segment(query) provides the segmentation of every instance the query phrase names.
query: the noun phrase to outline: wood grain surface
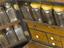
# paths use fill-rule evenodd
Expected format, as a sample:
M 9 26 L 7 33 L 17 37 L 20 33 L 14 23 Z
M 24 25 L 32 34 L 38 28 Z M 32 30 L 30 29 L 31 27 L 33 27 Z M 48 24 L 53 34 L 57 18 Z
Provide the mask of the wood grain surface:
M 0 3 L 2 3 L 6 1 L 7 0 L 0 0 Z
M 30 41 L 27 45 L 22 48 L 48 48 L 48 46 L 42 45 L 36 42 L 32 41 Z

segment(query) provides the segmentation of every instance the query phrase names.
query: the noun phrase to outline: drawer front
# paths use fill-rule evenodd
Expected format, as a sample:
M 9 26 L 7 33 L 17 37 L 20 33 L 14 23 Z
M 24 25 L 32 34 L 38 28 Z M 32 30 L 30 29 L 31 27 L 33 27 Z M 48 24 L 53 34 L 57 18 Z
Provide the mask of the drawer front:
M 62 43 L 59 36 L 58 36 L 51 34 L 47 34 L 48 40 L 50 45 L 55 46 L 62 48 Z
M 48 41 L 45 33 L 35 30 L 30 29 L 30 32 L 32 36 L 32 39 L 37 41 L 42 42 L 48 44 Z
M 61 41 L 60 37 L 56 35 L 52 34 L 47 34 L 48 39 L 50 40 Z
M 56 46 L 58 48 L 62 48 L 62 43 L 58 41 L 55 41 L 49 40 L 49 44 L 53 46 Z

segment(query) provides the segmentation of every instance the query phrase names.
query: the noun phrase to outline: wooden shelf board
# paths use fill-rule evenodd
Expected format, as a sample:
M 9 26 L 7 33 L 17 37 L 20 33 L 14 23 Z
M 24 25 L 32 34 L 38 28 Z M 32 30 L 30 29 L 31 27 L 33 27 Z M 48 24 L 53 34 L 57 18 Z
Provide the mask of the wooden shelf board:
M 21 21 L 16 21 L 14 22 L 5 24 L 5 25 L 0 26 L 0 30 L 5 29 L 8 27 L 14 26 L 14 25 L 19 23 Z
M 35 2 L 46 3 L 55 4 L 60 5 L 64 5 L 64 1 L 59 2 L 61 1 L 49 1 L 45 0 L 47 1 L 39 0 L 16 0 L 19 2 Z

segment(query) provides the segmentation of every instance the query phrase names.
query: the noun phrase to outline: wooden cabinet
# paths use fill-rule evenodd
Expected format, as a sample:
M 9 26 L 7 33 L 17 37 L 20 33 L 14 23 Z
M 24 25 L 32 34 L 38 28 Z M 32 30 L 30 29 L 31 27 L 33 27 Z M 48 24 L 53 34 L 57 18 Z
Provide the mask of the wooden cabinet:
M 45 43 L 51 46 L 57 47 L 58 48 L 62 48 L 64 45 L 64 41 L 63 43 L 64 39 L 64 38 L 63 38 L 60 36 L 55 34 L 44 32 L 38 30 L 32 29 L 30 29 L 30 32 L 32 36 L 32 39 L 38 41 L 42 43 Z M 61 40 L 62 40 L 62 41 L 61 42 Z M 63 45 L 62 46 L 62 44 L 63 44 Z
M 39 41 L 40 42 L 44 42 L 48 44 L 49 45 L 60 48 L 64 48 L 64 29 L 60 27 L 59 29 L 59 27 L 51 26 L 44 24 L 46 25 L 39 23 L 33 22 L 29 22 L 29 20 L 27 23 L 30 30 L 31 36 L 32 34 L 32 39 L 35 40 Z
M 59 36 L 52 34 L 39 31 L 32 29 L 30 29 L 31 37 L 32 35 L 32 40 L 34 40 L 40 42 L 40 43 L 48 45 L 59 48 L 62 48 L 62 41 L 61 41 Z M 64 45 L 64 42 L 63 43 Z

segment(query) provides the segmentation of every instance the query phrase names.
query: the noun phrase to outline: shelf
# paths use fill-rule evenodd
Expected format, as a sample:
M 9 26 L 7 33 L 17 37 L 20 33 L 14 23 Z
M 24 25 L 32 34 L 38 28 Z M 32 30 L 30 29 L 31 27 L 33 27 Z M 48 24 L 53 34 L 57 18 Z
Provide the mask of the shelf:
M 26 2 L 35 2 L 46 3 L 55 4 L 60 5 L 64 5 L 64 2 L 60 2 L 54 1 L 55 2 L 51 1 L 48 1 L 44 0 L 46 1 L 40 0 L 16 0 L 19 2 L 23 2 L 21 1 Z
M 29 29 L 32 28 L 30 29 L 35 29 L 41 31 L 43 31 L 47 33 L 51 33 L 59 36 L 64 37 L 64 28 L 52 25 L 45 24 L 43 23 L 39 23 L 34 21 L 24 20 L 28 25 Z
M 8 27 L 14 26 L 16 24 L 20 23 L 20 21 L 17 21 L 10 23 L 0 26 L 0 30 L 5 29 Z

